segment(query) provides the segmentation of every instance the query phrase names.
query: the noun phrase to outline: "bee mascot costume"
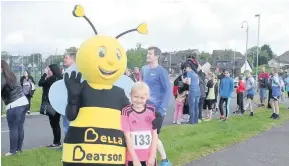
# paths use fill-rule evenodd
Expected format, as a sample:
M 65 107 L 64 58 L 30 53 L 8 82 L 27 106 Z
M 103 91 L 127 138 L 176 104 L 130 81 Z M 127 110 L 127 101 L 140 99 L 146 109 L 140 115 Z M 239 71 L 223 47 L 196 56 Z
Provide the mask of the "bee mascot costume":
M 64 80 L 67 89 L 68 97 L 68 102 L 65 113 L 68 119 L 71 123 L 64 140 L 63 149 L 63 156 L 62 160 L 64 166 L 124 166 L 126 158 L 126 146 L 124 136 L 121 130 L 121 111 L 126 105 L 130 104 L 123 89 L 113 85 L 123 74 L 127 66 L 127 61 L 126 52 L 117 39 L 123 35 L 133 31 L 137 31 L 142 34 L 147 34 L 147 24 L 140 24 L 136 29 L 132 29 L 122 33 L 116 37 L 104 36 L 99 35 L 90 21 L 84 14 L 83 6 L 77 5 L 72 13 L 76 17 L 81 17 L 85 18 L 94 30 L 95 36 L 85 41 L 80 47 L 76 55 L 76 63 L 79 73 L 73 71 L 69 76 L 66 72 Z M 158 113 L 156 120 L 154 119 L 153 124 L 154 128 L 160 127 L 160 118 Z M 81 82 L 81 76 L 85 81 Z

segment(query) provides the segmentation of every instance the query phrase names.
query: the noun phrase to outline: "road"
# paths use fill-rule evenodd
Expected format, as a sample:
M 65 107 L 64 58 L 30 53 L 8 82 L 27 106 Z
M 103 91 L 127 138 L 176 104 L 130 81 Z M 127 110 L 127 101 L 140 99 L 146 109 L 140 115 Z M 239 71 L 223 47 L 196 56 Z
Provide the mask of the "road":
M 283 125 L 275 127 L 259 135 L 248 140 L 234 145 L 230 147 L 203 158 L 199 160 L 196 160 L 186 165 L 189 166 L 244 166 L 242 165 L 251 166 L 273 166 L 271 165 L 280 166 L 289 166 L 289 148 L 288 144 L 289 136 L 289 121 Z
M 23 149 L 27 149 L 36 148 L 42 147 L 52 143 L 53 138 L 52 131 L 50 127 L 49 120 L 47 116 L 40 115 L 37 115 L 33 116 L 26 116 L 25 124 L 24 128 L 25 132 L 25 137 L 23 145 Z M 8 151 L 9 149 L 9 131 L 6 118 L 1 118 L 1 152 L 4 153 Z M 172 95 L 171 97 L 171 101 L 169 105 L 168 110 L 166 117 L 164 121 L 164 125 L 168 125 L 172 124 L 174 105 L 174 99 Z M 234 110 L 236 107 L 236 99 L 234 96 L 231 101 L 231 110 Z M 215 114 L 214 116 L 219 116 L 219 114 Z M 62 127 L 62 123 L 61 121 L 61 125 Z

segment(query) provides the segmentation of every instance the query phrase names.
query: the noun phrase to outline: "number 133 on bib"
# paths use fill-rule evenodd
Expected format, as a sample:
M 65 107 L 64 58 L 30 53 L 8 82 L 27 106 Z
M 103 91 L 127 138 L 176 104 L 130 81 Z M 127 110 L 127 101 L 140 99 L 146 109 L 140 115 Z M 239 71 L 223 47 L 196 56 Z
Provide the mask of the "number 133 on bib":
M 149 149 L 151 145 L 152 141 L 152 135 L 151 131 L 142 131 L 138 132 L 131 132 L 131 137 L 134 147 L 134 149 Z

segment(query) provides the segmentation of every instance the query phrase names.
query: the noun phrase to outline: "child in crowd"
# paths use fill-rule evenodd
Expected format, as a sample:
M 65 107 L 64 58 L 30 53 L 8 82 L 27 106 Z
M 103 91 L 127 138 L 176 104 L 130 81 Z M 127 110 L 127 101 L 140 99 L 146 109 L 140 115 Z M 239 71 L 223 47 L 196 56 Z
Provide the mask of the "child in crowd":
M 230 103 L 232 95 L 232 93 L 234 90 L 234 82 L 232 78 L 231 79 L 230 74 L 228 70 L 225 70 L 224 73 L 224 77 L 221 79 L 220 84 L 220 98 L 219 105 L 220 113 L 221 115 L 220 120 L 227 121 L 229 116 L 230 110 Z M 224 112 L 223 108 L 224 102 L 225 104 L 226 116 L 224 116 Z
M 214 113 L 218 112 L 218 101 L 219 87 L 219 82 L 217 77 L 214 73 L 214 82 L 216 83 L 215 86 L 215 100 L 214 98 L 213 103 L 212 112 Z
M 157 145 L 158 139 L 157 129 L 153 129 L 152 120 L 156 119 L 155 118 L 155 109 L 153 106 L 146 104 L 149 97 L 149 89 L 148 85 L 143 82 L 136 82 L 131 90 L 131 100 L 132 104 L 127 106 L 122 110 L 121 121 L 127 147 L 127 166 L 156 166 L 157 149 Z
M 273 68 L 272 71 L 273 76 L 271 78 L 271 85 L 272 93 L 271 97 L 270 104 L 272 108 L 273 114 L 272 113 L 271 118 L 276 119 L 280 118 L 279 117 L 279 99 L 281 95 L 281 77 L 279 77 L 278 72 L 278 68 Z
M 206 90 L 207 88 L 206 96 L 203 108 L 206 112 L 206 117 L 205 121 L 208 121 L 212 119 L 212 108 L 215 98 L 215 91 L 216 83 L 218 83 L 214 81 L 214 77 L 213 73 L 208 73 L 207 76 L 208 81 L 206 87 L 207 87 Z
M 285 103 L 285 93 L 284 95 L 285 89 L 285 83 L 282 77 L 280 77 L 281 87 L 281 97 L 280 95 L 281 99 L 280 103 L 281 101 L 281 103 Z
M 289 74 L 288 74 L 284 81 L 285 87 L 286 93 L 287 91 L 288 99 L 289 97 Z
M 178 90 L 178 91 L 175 103 L 175 108 L 174 115 L 173 124 L 178 123 L 176 124 L 181 124 L 182 117 L 183 113 L 184 103 L 188 94 L 188 91 L 187 90 L 183 91 L 182 92 Z
M 184 64 L 183 63 L 181 68 L 183 72 L 183 73 L 175 79 L 174 83 L 173 94 L 175 98 L 176 99 L 178 95 L 178 91 L 181 95 L 182 92 L 190 90 L 189 89 L 189 85 L 184 83 L 183 84 L 183 79 L 187 77 L 187 74 L 185 70 Z M 189 119 L 189 112 L 188 99 L 188 95 L 186 95 L 184 101 L 183 109 L 182 114 L 181 123 L 187 123 Z
M 237 88 L 236 87 L 237 99 L 238 111 L 235 113 L 238 113 L 242 115 L 244 114 L 244 107 L 243 109 L 244 105 L 243 102 L 244 98 L 243 93 L 245 90 L 245 88 L 246 90 L 245 85 L 241 74 L 238 78 L 239 80 Z
M 245 83 L 246 91 L 246 99 L 247 97 L 246 103 L 245 110 L 250 110 L 250 116 L 253 116 L 254 115 L 252 101 L 254 99 L 255 89 L 254 91 L 255 82 L 254 78 L 251 75 L 250 71 L 248 70 L 245 71 L 246 79 L 246 85 Z

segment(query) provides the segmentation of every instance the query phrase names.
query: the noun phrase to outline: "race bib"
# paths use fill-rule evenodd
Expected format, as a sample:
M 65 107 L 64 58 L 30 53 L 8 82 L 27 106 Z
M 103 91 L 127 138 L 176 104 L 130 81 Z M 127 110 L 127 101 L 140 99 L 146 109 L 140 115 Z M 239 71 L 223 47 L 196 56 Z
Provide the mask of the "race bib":
M 152 136 L 151 131 L 142 131 L 138 132 L 131 132 L 132 141 L 134 146 L 134 149 L 149 149 L 151 145 L 152 141 Z

